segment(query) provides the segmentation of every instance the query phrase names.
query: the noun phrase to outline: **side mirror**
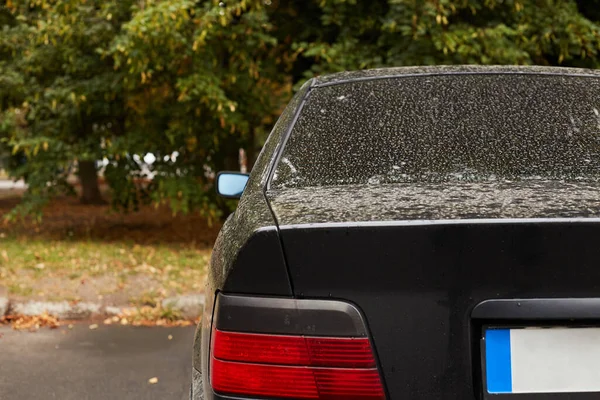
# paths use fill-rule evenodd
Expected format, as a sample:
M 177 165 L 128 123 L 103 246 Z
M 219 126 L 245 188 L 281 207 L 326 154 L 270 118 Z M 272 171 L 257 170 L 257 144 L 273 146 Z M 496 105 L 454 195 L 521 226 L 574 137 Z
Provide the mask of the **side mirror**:
M 239 199 L 241 196 L 245 188 L 249 178 L 249 175 L 247 174 L 236 172 L 218 172 L 216 179 L 216 190 L 219 195 L 226 198 L 232 198 Z

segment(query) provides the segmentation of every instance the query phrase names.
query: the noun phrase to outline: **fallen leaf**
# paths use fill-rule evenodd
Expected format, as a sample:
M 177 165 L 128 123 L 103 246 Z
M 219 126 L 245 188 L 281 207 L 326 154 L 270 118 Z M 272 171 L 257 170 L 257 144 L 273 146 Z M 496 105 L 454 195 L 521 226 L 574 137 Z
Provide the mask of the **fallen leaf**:
M 98 328 L 98 324 L 91 324 L 90 326 L 89 324 L 89 329 L 92 330 L 94 330 Z
M 1 318 L 0 322 L 6 322 L 10 323 L 15 330 L 24 330 L 35 331 L 44 326 L 54 329 L 58 327 L 59 323 L 57 318 L 44 312 L 42 315 L 36 316 L 10 315 Z
M 153 377 L 149 379 L 148 382 L 150 384 L 154 384 L 158 383 L 158 379 L 157 377 Z
M 102 322 L 106 325 L 108 325 L 112 324 L 113 321 L 112 318 L 107 318 Z

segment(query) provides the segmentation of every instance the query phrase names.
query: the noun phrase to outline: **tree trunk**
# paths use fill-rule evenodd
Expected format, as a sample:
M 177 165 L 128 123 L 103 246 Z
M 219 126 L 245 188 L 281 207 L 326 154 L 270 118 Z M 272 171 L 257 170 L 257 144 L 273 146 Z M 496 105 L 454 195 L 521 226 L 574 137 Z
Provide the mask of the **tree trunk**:
M 257 153 L 255 140 L 255 128 L 252 128 L 250 132 L 247 149 L 246 148 L 247 168 L 247 172 L 251 172 L 253 167 L 256 160 Z
M 84 204 L 96 204 L 94 205 L 106 204 L 102 196 L 99 188 L 98 179 L 95 163 L 96 162 L 87 160 L 81 161 L 78 162 L 78 174 L 82 190 L 81 197 L 81 202 Z

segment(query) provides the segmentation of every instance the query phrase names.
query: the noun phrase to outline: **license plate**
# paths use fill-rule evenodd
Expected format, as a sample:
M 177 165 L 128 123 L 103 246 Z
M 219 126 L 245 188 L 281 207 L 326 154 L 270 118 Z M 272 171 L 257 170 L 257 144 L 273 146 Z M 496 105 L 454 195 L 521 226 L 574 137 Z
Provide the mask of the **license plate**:
M 487 392 L 491 394 L 528 393 L 565 393 L 600 392 L 600 328 L 570 328 L 558 327 L 553 328 L 486 329 L 484 337 L 484 361 Z

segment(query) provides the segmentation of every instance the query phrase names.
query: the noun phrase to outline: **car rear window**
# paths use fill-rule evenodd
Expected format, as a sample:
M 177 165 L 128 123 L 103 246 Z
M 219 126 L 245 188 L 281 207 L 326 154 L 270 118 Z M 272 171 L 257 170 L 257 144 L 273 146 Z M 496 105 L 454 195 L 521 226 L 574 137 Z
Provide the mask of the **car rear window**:
M 271 187 L 302 187 L 332 185 L 403 183 L 430 183 L 454 181 L 475 182 L 548 179 L 563 180 L 597 180 L 600 176 L 600 82 L 598 78 L 581 76 L 510 74 L 475 74 L 402 77 L 354 82 L 318 87 L 312 90 L 289 137 L 272 178 Z

